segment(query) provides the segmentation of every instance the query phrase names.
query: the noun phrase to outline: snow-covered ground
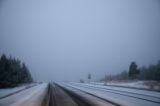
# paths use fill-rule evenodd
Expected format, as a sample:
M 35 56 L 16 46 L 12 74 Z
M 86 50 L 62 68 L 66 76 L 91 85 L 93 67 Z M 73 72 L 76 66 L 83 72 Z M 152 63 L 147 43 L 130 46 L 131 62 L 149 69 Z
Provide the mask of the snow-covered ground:
M 65 86 L 65 88 L 75 93 L 76 94 L 81 96 L 84 100 L 89 101 L 89 103 L 90 103 L 94 106 L 115 106 L 115 105 L 100 99 L 100 98 L 95 97 L 84 92 L 81 92 L 80 90 L 72 88 L 68 86 Z
M 14 94 L 10 96 L 0 99 L 0 106 L 41 106 L 43 100 L 45 96 L 47 89 L 46 90 L 47 86 L 47 84 L 46 83 L 42 83 L 24 90 L 20 92 Z
M 144 90 L 132 89 L 121 87 L 106 86 L 90 84 L 74 83 L 63 83 L 62 86 L 68 86 L 72 88 L 73 87 L 81 90 L 91 94 L 94 95 L 99 96 L 97 97 L 103 98 L 108 100 L 119 104 L 125 106 L 159 106 L 160 104 L 160 93 L 158 92 L 148 91 Z
M 12 94 L 23 90 L 31 87 L 36 85 L 36 83 L 30 83 L 32 84 L 27 84 L 20 86 L 12 88 L 0 89 L 0 98 L 3 98 L 7 96 L 12 95 Z
M 107 82 L 106 83 L 104 82 L 92 82 L 92 84 L 103 85 L 118 86 L 124 87 L 135 88 L 143 89 L 150 90 L 160 91 L 160 82 L 152 81 L 111 81 Z
M 101 89 L 112 90 L 122 92 L 132 93 L 141 94 L 147 96 L 152 96 L 160 98 L 160 92 L 148 91 L 149 90 L 145 91 L 147 90 L 135 89 L 127 88 L 114 86 L 110 86 L 98 85 L 86 83 L 80 84 L 82 83 L 70 83 L 73 85 L 84 86 L 84 85 L 88 87 L 101 88 Z

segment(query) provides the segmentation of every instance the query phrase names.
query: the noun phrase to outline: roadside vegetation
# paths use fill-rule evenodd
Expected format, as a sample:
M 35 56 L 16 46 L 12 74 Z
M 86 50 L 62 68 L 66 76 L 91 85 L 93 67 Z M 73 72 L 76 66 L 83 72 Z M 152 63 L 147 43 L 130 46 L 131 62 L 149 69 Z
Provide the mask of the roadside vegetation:
M 118 74 L 114 75 L 106 75 L 101 79 L 99 80 L 101 81 L 105 81 L 120 80 L 151 80 L 160 81 L 160 61 L 158 61 L 157 64 L 153 65 L 154 64 L 147 66 L 149 67 L 143 66 L 139 68 L 137 64 L 135 63 L 137 62 L 131 62 L 130 67 L 129 65 L 129 69 L 128 71 L 124 71 Z
M 5 56 L 7 55 L 3 54 L 0 58 L 0 88 L 14 87 L 15 86 L 26 83 L 31 83 L 33 80 L 28 68 L 27 67 L 24 63 L 20 63 L 22 62 L 18 59 L 17 59 L 10 57 L 9 58 Z

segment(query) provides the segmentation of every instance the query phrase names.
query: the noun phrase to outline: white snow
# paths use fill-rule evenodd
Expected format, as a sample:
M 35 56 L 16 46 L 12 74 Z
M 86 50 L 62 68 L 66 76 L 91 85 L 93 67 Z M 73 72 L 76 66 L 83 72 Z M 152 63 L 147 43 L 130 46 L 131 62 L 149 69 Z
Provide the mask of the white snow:
M 71 84 L 85 85 L 93 87 L 105 88 L 103 89 L 107 88 L 106 89 L 118 90 L 119 91 L 123 91 L 127 92 L 125 91 L 139 94 L 145 94 L 145 95 L 159 97 L 160 99 L 160 92 L 149 91 L 145 90 L 137 89 L 126 88 L 122 87 L 110 86 L 99 85 L 91 84 L 83 83 L 85 84 L 77 83 L 73 83 Z
M 32 88 L 27 89 L 15 94 L 2 99 L 0 99 L 0 106 L 40 106 L 44 97 L 44 96 L 46 92 L 47 84 L 45 83 L 41 84 L 40 84 L 36 86 L 30 87 Z
M 137 88 L 143 89 L 154 90 L 160 90 L 160 83 L 156 82 L 159 84 L 152 84 L 154 81 L 143 81 L 140 80 L 136 81 L 110 81 L 106 83 L 104 82 L 95 82 L 91 84 L 104 85 L 120 86 L 124 87 Z M 151 83 L 152 85 L 152 89 L 150 85 Z M 146 83 L 150 83 L 150 84 L 146 84 Z
M 13 93 L 27 88 L 33 86 L 37 84 L 34 83 L 30 83 L 32 84 L 27 84 L 20 86 L 12 88 L 0 89 L 0 98 L 2 98 Z
M 94 86 L 99 87 L 99 86 L 103 88 L 104 87 L 106 86 L 94 85 L 89 85 L 91 86 L 93 87 L 85 87 L 88 86 L 87 84 L 73 83 L 69 83 L 67 84 L 60 84 L 65 87 L 66 86 L 68 86 L 76 88 L 92 94 L 108 100 L 118 103 L 124 106 L 159 106 L 160 104 L 158 103 L 153 102 L 144 100 L 142 99 L 134 98 L 132 97 L 119 94 L 118 93 L 114 91 L 114 94 L 113 92 L 109 92 L 103 89 L 99 88 L 95 88 Z M 114 87 L 109 89 L 122 90 L 130 92 L 142 93 L 143 95 L 143 93 L 149 95 L 156 96 L 160 98 L 160 93 L 148 91 L 139 90 L 126 88 L 125 88 Z M 158 101 L 159 103 L 160 99 L 154 98 L 156 102 Z M 150 98 L 144 98 L 147 99 L 152 100 L 152 98 L 148 97 Z M 124 94 L 123 92 L 122 94 Z M 129 95 L 131 95 L 130 93 Z

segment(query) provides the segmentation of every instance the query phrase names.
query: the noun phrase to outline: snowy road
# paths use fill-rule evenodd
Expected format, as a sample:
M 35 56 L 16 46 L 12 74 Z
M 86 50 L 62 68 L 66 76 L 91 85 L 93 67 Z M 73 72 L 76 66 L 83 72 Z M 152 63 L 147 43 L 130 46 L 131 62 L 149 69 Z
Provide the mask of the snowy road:
M 5 96 L 5 97 L 0 99 L 0 106 L 115 106 L 114 104 L 107 102 L 104 101 L 88 94 L 82 92 L 78 90 L 76 92 L 75 88 L 73 92 L 73 88 L 71 92 L 64 88 L 54 83 L 48 83 L 50 84 L 44 83 L 40 84 L 38 84 L 29 88 L 22 90 L 25 87 L 19 87 L 10 89 L 2 90 L 3 91 L 7 91 L 4 93 L 8 95 L 10 93 L 13 95 Z M 17 92 L 13 94 L 12 93 L 16 91 Z M 21 90 L 18 93 L 17 91 Z M 2 92 L 1 94 L 3 94 Z M 81 96 L 82 95 L 84 96 Z
M 77 83 L 48 83 L 50 84 L 45 83 L 37 84 L 39 83 L 26 89 L 23 89 L 27 87 L 21 87 L 10 89 L 4 89 L 0 91 L 1 96 L 0 101 L 0 106 L 159 106 L 160 104 L 160 92 L 147 91 L 143 90 L 134 89 L 118 87 L 89 84 Z M 9 95 L 10 96 L 5 96 L 5 95 Z
M 30 88 L 24 90 L 13 95 L 0 99 L 0 106 L 41 106 L 43 100 L 45 96 L 44 96 L 46 93 L 47 84 L 45 83 L 41 84 L 39 84 Z
M 160 104 L 160 94 L 159 92 L 155 92 L 142 90 L 133 89 L 117 87 L 107 86 L 96 85 L 90 84 L 73 83 L 61 83 L 60 85 L 69 89 L 73 90 L 73 88 L 75 88 L 85 92 L 99 97 L 103 99 L 108 100 L 112 102 L 116 103 L 120 105 L 127 106 L 159 106 Z

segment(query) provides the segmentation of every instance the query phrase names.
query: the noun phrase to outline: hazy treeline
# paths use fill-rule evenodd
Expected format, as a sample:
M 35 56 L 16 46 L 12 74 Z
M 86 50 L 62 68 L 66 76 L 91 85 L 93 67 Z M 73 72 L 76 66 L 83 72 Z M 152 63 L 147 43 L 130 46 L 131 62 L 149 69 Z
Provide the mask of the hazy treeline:
M 101 81 L 105 81 L 118 80 L 136 80 L 134 79 L 143 80 L 155 80 L 160 81 L 160 61 L 158 61 L 158 63 L 154 65 L 153 64 L 148 66 L 148 67 L 145 66 L 138 68 L 138 64 L 137 66 L 136 62 L 131 62 L 130 67 L 129 65 L 129 69 L 128 71 L 124 71 L 118 74 L 114 75 L 105 75 L 105 77 L 99 80 Z
M 1 89 L 3 87 L 10 87 L 15 86 L 19 84 L 25 83 L 29 83 L 33 81 L 32 77 L 28 69 L 24 63 L 21 63 L 21 61 L 17 59 L 10 57 L 9 58 L 5 56 L 7 55 L 3 54 L 0 59 L 0 85 Z
M 153 65 L 153 64 L 148 67 L 142 66 L 144 67 L 140 68 L 140 74 L 138 78 L 140 79 L 147 80 L 156 80 L 160 81 L 160 61 L 155 65 Z

